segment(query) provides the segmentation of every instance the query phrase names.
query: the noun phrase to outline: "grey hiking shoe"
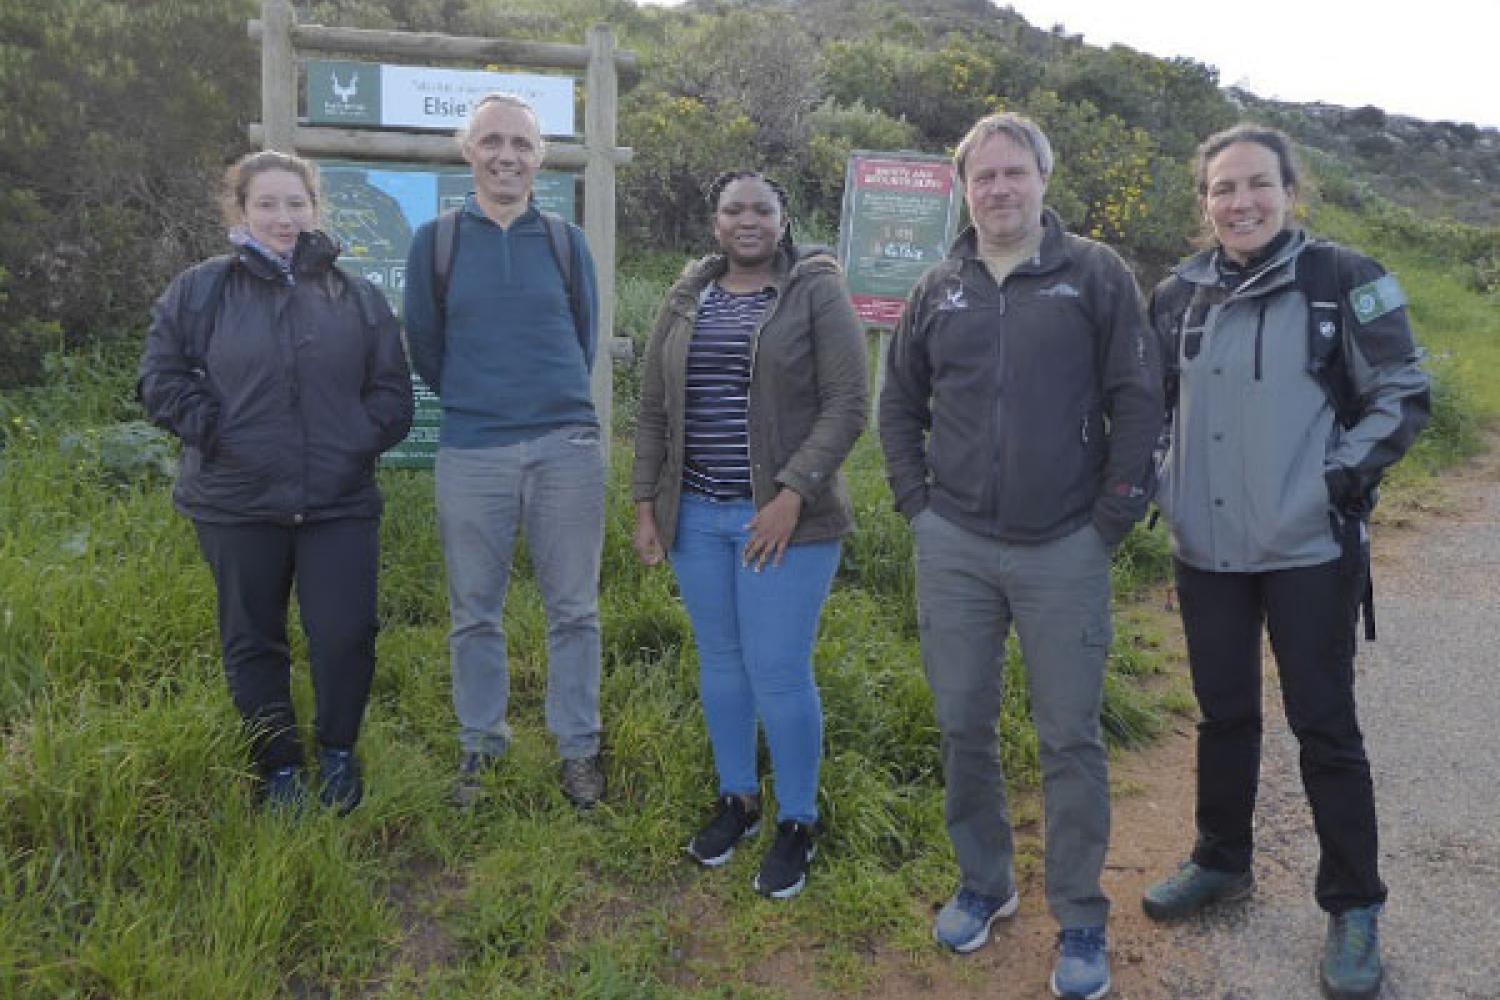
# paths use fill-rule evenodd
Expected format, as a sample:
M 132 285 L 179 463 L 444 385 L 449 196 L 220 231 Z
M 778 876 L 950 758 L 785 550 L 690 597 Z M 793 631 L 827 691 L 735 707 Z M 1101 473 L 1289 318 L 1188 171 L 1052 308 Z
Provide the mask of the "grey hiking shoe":
M 494 755 L 470 751 L 465 751 L 462 756 L 458 768 L 456 778 L 449 795 L 449 803 L 459 809 L 473 808 L 484 796 L 484 776 L 494 769 L 500 758 Z
M 1244 900 L 1254 891 L 1254 878 L 1251 872 L 1225 872 L 1204 868 L 1190 860 L 1181 865 L 1174 874 L 1147 889 L 1142 898 L 1143 909 L 1147 916 L 1159 922 L 1183 919 L 1217 903 Z
M 563 794 L 578 809 L 587 809 L 594 807 L 604 795 L 606 784 L 597 754 L 587 757 L 562 760 L 560 778 Z
M 1371 1000 L 1379 991 L 1383 975 L 1378 936 L 1378 917 L 1382 907 L 1377 904 L 1353 909 L 1329 916 L 1325 948 L 1320 968 L 1320 979 L 1324 994 L 1332 1000 Z
M 983 946 L 988 940 L 991 928 L 996 920 L 1014 916 L 1019 907 L 1019 894 L 1013 890 L 1008 897 L 990 896 L 962 888 L 940 909 L 933 928 L 933 937 L 940 944 L 958 954 L 968 954 Z

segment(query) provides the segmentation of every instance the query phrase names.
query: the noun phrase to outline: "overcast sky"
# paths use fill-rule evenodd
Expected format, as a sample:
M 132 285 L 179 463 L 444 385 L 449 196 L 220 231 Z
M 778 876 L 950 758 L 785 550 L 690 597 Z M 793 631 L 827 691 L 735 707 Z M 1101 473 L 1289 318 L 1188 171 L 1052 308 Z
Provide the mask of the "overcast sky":
M 1417 0 L 1399 4 L 1384 0 L 1254 0 L 1244 3 L 1179 0 L 1003 0 L 1035 26 L 1047 30 L 1058 23 L 1101 48 L 1117 43 L 1160 56 L 1187 56 L 1218 68 L 1222 85 L 1239 85 L 1262 97 L 1299 102 L 1317 101 L 1354 107 L 1372 104 L 1393 113 L 1500 128 L 1500 0 Z

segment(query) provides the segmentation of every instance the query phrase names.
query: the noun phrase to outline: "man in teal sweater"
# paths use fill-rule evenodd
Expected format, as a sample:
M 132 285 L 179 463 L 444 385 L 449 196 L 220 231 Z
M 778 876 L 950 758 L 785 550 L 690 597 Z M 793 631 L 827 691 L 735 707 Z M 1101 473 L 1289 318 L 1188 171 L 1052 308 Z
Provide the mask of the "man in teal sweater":
M 597 604 L 604 517 L 604 466 L 599 425 L 590 394 L 590 371 L 595 357 L 597 301 L 593 262 L 582 232 L 570 225 L 564 248 L 578 292 L 574 303 L 531 189 L 544 154 L 539 122 L 530 105 L 510 94 L 491 94 L 478 101 L 459 139 L 476 188 L 457 217 L 458 239 L 442 302 L 434 268 L 435 221 L 424 224 L 414 235 L 407 267 L 405 318 L 412 366 L 443 403 L 443 423 L 436 465 L 436 494 L 452 621 L 449 644 L 461 756 L 453 801 L 467 807 L 482 796 L 484 774 L 506 753 L 511 735 L 506 718 L 510 678 L 502 616 L 516 533 L 524 530 L 548 622 L 547 727 L 558 743 L 564 794 L 578 807 L 594 806 L 605 789 L 599 762 L 600 645 Z

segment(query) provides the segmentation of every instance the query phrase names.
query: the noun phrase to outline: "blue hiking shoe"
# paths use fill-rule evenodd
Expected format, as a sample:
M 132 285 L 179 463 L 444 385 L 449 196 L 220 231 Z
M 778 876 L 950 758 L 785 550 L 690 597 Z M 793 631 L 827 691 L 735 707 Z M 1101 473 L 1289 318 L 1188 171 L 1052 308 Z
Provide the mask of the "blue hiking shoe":
M 1332 1000 L 1369 1000 L 1379 993 L 1383 974 L 1378 935 L 1378 917 L 1382 907 L 1377 904 L 1353 909 L 1329 916 L 1325 949 L 1320 968 L 1320 979 L 1324 994 Z
M 957 893 L 940 910 L 933 928 L 934 939 L 940 944 L 958 954 L 968 954 L 983 946 L 988 940 L 991 928 L 996 920 L 1013 916 L 1019 909 L 1019 894 L 1014 891 L 1007 897 L 989 896 L 961 887 Z
M 1105 928 L 1100 927 L 1064 928 L 1058 935 L 1059 955 L 1050 979 L 1050 987 L 1054 996 L 1068 1000 L 1099 1000 L 1107 994 L 1111 985 Z
M 1247 898 L 1254 890 L 1254 878 L 1250 872 L 1226 872 L 1204 868 L 1190 860 L 1181 865 L 1174 874 L 1148 888 L 1142 898 L 1143 909 L 1147 916 L 1157 921 L 1170 921 L 1186 918 L 1216 903 L 1237 901 Z
M 264 778 L 263 793 L 263 804 L 271 812 L 291 816 L 296 816 L 303 812 L 307 804 L 307 789 L 302 769 L 294 765 L 287 765 L 267 772 Z
M 325 749 L 320 752 L 319 763 L 319 798 L 322 806 L 335 810 L 340 817 L 346 815 L 359 805 L 363 797 L 363 785 L 360 765 L 350 749 Z

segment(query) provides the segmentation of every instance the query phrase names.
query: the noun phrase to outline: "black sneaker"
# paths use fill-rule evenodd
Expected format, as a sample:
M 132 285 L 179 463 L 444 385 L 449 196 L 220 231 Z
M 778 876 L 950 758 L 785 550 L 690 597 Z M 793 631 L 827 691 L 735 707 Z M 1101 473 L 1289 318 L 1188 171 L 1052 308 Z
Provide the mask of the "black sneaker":
M 323 749 L 319 756 L 319 800 L 324 807 L 334 809 L 340 817 L 346 815 L 359 805 L 363 797 L 363 785 L 360 765 L 350 749 Z
M 796 896 L 805 887 L 808 867 L 816 852 L 813 842 L 813 829 L 808 825 L 795 820 L 787 820 L 778 824 L 776 838 L 753 881 L 754 890 L 767 898 L 786 899 Z
M 449 797 L 450 804 L 458 808 L 465 809 L 475 806 L 484 795 L 484 775 L 496 765 L 499 759 L 496 755 L 467 751 L 462 756 L 459 764 L 456 778 Z
M 737 843 L 760 832 L 760 815 L 758 804 L 736 795 L 724 795 L 718 801 L 718 813 L 692 839 L 685 849 L 689 856 L 704 866 L 712 868 L 724 865 L 732 858 Z

